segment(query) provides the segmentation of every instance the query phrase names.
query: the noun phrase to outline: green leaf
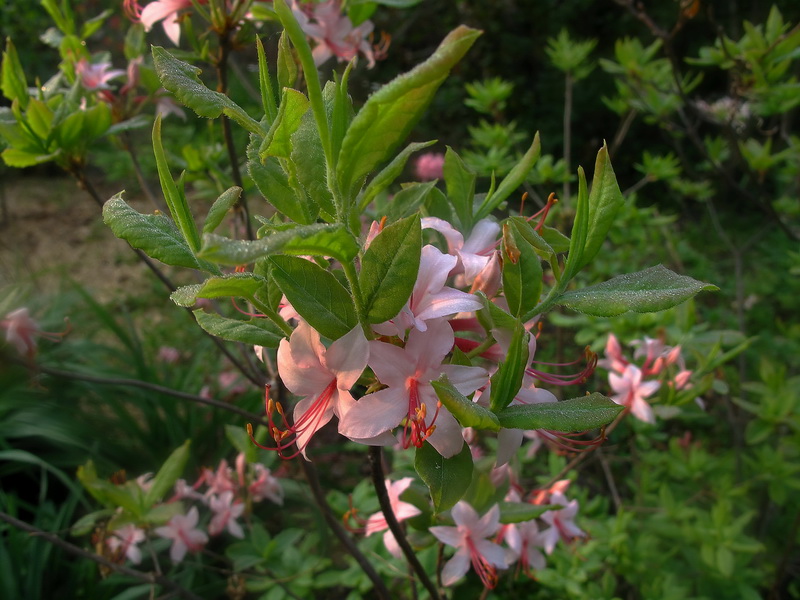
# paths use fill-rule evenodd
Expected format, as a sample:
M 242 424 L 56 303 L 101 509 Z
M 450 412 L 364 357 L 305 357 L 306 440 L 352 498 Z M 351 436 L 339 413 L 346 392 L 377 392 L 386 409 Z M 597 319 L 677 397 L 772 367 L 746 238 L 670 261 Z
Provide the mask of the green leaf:
M 447 376 L 443 374 L 436 380 L 430 382 L 441 402 L 463 427 L 471 427 L 482 430 L 498 431 L 501 429 L 499 421 L 494 413 L 464 396 L 451 384 Z
M 518 319 L 514 327 L 507 354 L 504 359 L 499 365 L 497 371 L 491 376 L 491 386 L 490 407 L 493 412 L 497 412 L 507 407 L 514 399 L 520 390 L 528 361 L 529 355 L 529 333 Z
M 488 216 L 522 184 L 530 171 L 538 160 L 541 153 L 541 147 L 539 133 L 536 132 L 532 144 L 526 153 L 500 183 L 496 190 L 493 193 L 487 194 L 476 213 L 475 219 L 479 220 Z
M 279 108 L 277 117 L 273 122 L 269 131 L 263 140 L 258 153 L 262 161 L 269 156 L 275 156 L 281 158 L 289 158 L 292 151 L 291 137 L 300 126 L 303 115 L 308 111 L 310 101 L 300 92 L 290 88 L 284 88 L 281 102 Z
M 35 98 L 30 98 L 26 114 L 27 122 L 34 134 L 39 138 L 43 140 L 47 139 L 51 131 L 53 120 L 53 111 L 43 102 Z
M 500 522 L 504 524 L 520 523 L 532 520 L 539 517 L 546 512 L 560 508 L 556 505 L 536 505 L 526 502 L 522 503 L 518 502 L 502 502 L 499 504 L 500 510 Z
M 698 281 L 686 276 L 679 275 L 660 265 L 642 271 L 615 277 L 605 282 L 578 290 L 566 292 L 557 299 L 556 303 L 576 311 L 589 315 L 607 317 L 614 316 L 630 311 L 640 313 L 661 311 L 677 305 L 691 298 L 701 291 L 714 291 L 720 289 L 713 285 Z
M 203 233 L 211 233 L 221 224 L 230 209 L 236 204 L 240 197 L 242 192 L 242 188 L 234 186 L 224 192 L 215 200 L 208 213 L 202 229 Z
M 417 209 L 425 200 L 437 184 L 437 179 L 422 183 L 414 183 L 407 185 L 392 197 L 388 206 L 385 210 L 390 221 L 405 217 L 414 213 Z
M 247 321 L 222 317 L 212 313 L 207 313 L 201 309 L 196 309 L 193 313 L 200 327 L 208 333 L 215 336 L 229 341 L 240 342 L 250 345 L 257 345 L 272 348 L 276 348 L 283 336 L 270 321 L 260 318 L 253 318 Z
M 578 191 L 576 212 L 570 239 L 570 244 L 563 275 L 562 283 L 565 284 L 570 281 L 579 270 L 582 264 L 582 257 L 584 248 L 588 237 L 589 225 L 589 197 L 585 174 L 582 167 L 578 167 L 578 173 L 579 187 Z
M 103 219 L 116 236 L 127 241 L 131 246 L 142 250 L 151 257 L 166 264 L 202 270 L 214 273 L 218 272 L 218 268 L 214 265 L 198 259 L 192 252 L 185 240 L 170 219 L 161 214 L 147 215 L 139 213 L 128 205 L 122 198 L 122 191 L 106 202 L 103 208 Z
M 287 175 L 274 158 L 269 158 L 263 164 L 257 160 L 248 160 L 248 172 L 261 193 L 274 208 L 295 222 L 303 224 L 308 224 L 314 221 L 318 212 L 317 208 L 305 192 L 292 186 Z
M 526 237 L 514 222 L 503 223 L 502 250 L 503 265 L 502 270 L 503 292 L 508 304 L 509 312 L 513 315 L 519 317 L 535 307 L 538 303 L 542 288 L 543 273 L 539 256 L 533 246 L 528 242 Z
M 352 330 L 358 323 L 352 299 L 349 293 L 333 275 L 316 264 L 303 258 L 279 255 L 270 257 L 272 265 L 271 274 L 293 308 L 315 329 L 322 335 L 334 341 Z
M 27 108 L 30 97 L 29 96 L 27 80 L 16 50 L 10 38 L 7 38 L 5 51 L 3 52 L 2 63 L 0 66 L 0 89 L 5 97 L 11 101 L 17 100 L 24 111 Z
M 184 194 L 175 183 L 171 175 L 161 140 L 161 117 L 157 116 L 155 120 L 152 135 L 153 147 L 159 179 L 164 197 L 171 215 L 188 244 L 192 252 L 197 252 L 200 248 L 200 240 L 198 231 Z
M 183 445 L 178 448 L 168 457 L 154 477 L 149 488 L 146 492 L 144 500 L 145 507 L 149 507 L 162 500 L 167 493 L 171 491 L 175 483 L 183 472 L 190 455 L 189 450 L 191 441 L 187 440 Z
M 345 195 L 353 195 L 368 173 L 390 157 L 396 148 L 407 136 L 430 102 L 435 92 L 447 76 L 450 70 L 465 54 L 480 34 L 477 30 L 461 26 L 448 35 L 431 57 L 407 73 L 399 76 L 370 96 L 353 120 L 344 138 L 338 159 L 337 172 L 340 188 Z
M 277 71 L 277 78 L 279 90 L 293 87 L 297 80 L 298 72 L 297 63 L 293 54 L 286 31 L 284 30 L 280 36 L 278 44 Z
M 89 140 L 93 140 L 107 133 L 112 123 L 112 116 L 110 107 L 104 102 L 99 102 L 86 111 L 84 120 L 85 126 L 85 134 Z
M 245 111 L 224 94 L 209 89 L 199 80 L 200 69 L 177 59 L 163 48 L 158 46 L 152 46 L 152 52 L 155 68 L 163 87 L 174 95 L 179 102 L 196 112 L 199 116 L 209 118 L 216 118 L 223 114 L 236 121 L 248 131 L 263 136 L 267 133 L 260 124 L 249 116 Z
M 407 146 L 385 167 L 373 178 L 363 191 L 359 204 L 362 212 L 378 194 L 389 187 L 402 172 L 411 154 L 434 144 L 436 140 L 420 143 L 412 143 Z
M 446 151 L 443 172 L 446 185 L 448 199 L 452 205 L 458 218 L 462 231 L 471 231 L 473 223 L 473 208 L 476 174 L 470 169 L 466 165 L 456 152 L 448 146 Z
M 420 262 L 422 242 L 420 219 L 419 215 L 414 215 L 390 225 L 375 237 L 362 258 L 359 279 L 363 300 L 364 310 L 369 322 L 373 324 L 381 323 L 395 317 L 409 299 L 416 281 Z
M 8 148 L 3 151 L 1 155 L 6 165 L 15 168 L 22 168 L 45 163 L 53 160 L 61 154 L 59 151 L 47 154 L 31 152 L 12 148 Z
M 170 299 L 179 306 L 188 307 L 193 306 L 198 298 L 240 297 L 250 300 L 266 285 L 266 279 L 251 273 L 235 273 L 222 276 L 212 277 L 200 284 L 196 284 L 180 287 L 171 294 Z
M 276 118 L 278 109 L 277 108 L 275 94 L 273 90 L 268 64 L 260 37 L 256 36 L 258 62 L 259 68 L 259 79 L 260 91 L 262 99 L 262 106 L 268 123 L 272 123 Z
M 461 452 L 450 458 L 443 458 L 428 442 L 416 450 L 415 461 L 415 468 L 429 488 L 434 507 L 436 513 L 448 510 L 458 502 L 470 486 L 473 474 L 473 465 L 471 453 L 468 445 L 464 444 Z
M 270 234 L 258 240 L 236 240 L 212 234 L 205 234 L 203 238 L 203 246 L 198 256 L 221 264 L 232 265 L 241 265 L 251 263 L 261 257 L 279 253 L 298 255 L 310 255 L 331 257 L 341 262 L 352 262 L 359 250 L 358 242 L 342 225 L 315 224 L 296 227 Z
M 501 427 L 526 430 L 543 429 L 562 432 L 580 432 L 601 427 L 612 422 L 624 408 L 601 394 L 595 392 L 590 395 L 553 403 L 518 405 L 509 406 L 497 414 Z
M 510 217 L 505 221 L 513 224 L 517 233 L 525 239 L 533 248 L 540 257 L 547 261 L 552 266 L 558 267 L 557 251 L 553 248 L 543 236 L 538 233 L 524 217 Z M 566 243 L 566 248 L 568 248 L 569 241 L 567 238 Z

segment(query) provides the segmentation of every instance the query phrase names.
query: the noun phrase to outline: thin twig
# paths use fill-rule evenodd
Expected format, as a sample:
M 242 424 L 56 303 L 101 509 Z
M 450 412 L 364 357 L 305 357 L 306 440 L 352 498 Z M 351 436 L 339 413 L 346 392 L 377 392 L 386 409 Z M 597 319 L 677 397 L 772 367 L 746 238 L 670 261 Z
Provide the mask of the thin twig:
M 596 451 L 600 464 L 605 476 L 615 507 L 617 513 L 619 513 L 622 508 L 622 502 L 611 470 L 601 448 L 597 447 Z
M 382 448 L 378 446 L 369 446 L 369 459 L 372 474 L 373 484 L 376 490 L 380 506 L 387 524 L 406 558 L 423 585 L 428 591 L 432 600 L 439 600 L 440 596 L 438 590 L 419 561 L 394 513 L 385 483 L 385 477 L 382 465 Z
M 194 594 L 166 577 L 138 571 L 112 561 L 105 557 L 83 549 L 64 540 L 56 535 L 19 520 L 3 512 L 0 512 L 0 519 L 19 529 L 26 531 L 74 555 L 91 560 L 110 569 L 145 582 L 151 585 L 160 585 L 170 589 L 181 597 L 193 600 L 204 600 L 199 596 Z

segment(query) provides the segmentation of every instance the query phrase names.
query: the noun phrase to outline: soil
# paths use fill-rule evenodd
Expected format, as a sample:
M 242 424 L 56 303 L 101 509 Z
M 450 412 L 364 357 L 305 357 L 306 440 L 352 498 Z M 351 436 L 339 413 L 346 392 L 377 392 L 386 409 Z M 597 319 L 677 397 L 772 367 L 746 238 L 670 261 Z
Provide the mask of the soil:
M 74 281 L 87 288 L 100 303 L 112 303 L 128 296 L 133 290 L 140 289 L 150 275 L 125 241 L 118 239 L 102 221 L 101 210 L 97 203 L 70 178 L 45 174 L 9 177 L 0 182 L 0 297 L 13 287 L 23 287 L 23 295 L 57 293 L 67 282 Z M 109 198 L 123 188 L 112 185 L 99 185 L 98 190 L 102 198 Z M 146 201 L 125 195 L 126 200 L 139 210 L 147 211 Z

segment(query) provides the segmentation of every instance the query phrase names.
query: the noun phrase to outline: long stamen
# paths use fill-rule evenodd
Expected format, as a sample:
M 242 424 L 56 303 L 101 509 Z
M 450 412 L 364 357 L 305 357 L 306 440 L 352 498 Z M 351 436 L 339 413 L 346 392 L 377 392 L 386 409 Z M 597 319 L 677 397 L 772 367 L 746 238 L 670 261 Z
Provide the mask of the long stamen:
M 487 589 L 494 589 L 498 580 L 496 568 L 487 562 L 485 558 L 479 553 L 472 539 L 468 537 L 466 541 L 470 552 L 471 563 L 474 569 Z
M 584 352 L 584 357 L 568 363 L 547 363 L 539 361 L 533 361 L 537 364 L 560 367 L 574 365 L 582 360 L 586 360 L 586 367 L 576 374 L 565 374 L 563 375 L 548 373 L 532 368 L 527 369 L 527 373 L 544 383 L 562 386 L 580 384 L 586 381 L 594 372 L 596 368 L 598 359 L 598 355 L 590 350 L 588 345 Z

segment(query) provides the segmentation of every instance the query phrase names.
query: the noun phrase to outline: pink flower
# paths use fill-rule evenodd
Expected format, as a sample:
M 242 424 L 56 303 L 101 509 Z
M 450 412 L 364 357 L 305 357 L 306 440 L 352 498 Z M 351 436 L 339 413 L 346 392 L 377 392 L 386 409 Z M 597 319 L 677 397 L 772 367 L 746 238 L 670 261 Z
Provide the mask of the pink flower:
M 418 275 L 411 297 L 406 305 L 393 320 L 374 326 L 375 331 L 384 335 L 400 335 L 412 327 L 424 332 L 427 328 L 426 321 L 459 313 L 479 310 L 482 306 L 481 302 L 472 295 L 444 285 L 451 270 L 456 266 L 457 258 L 443 253 L 433 246 L 427 244 L 422 250 Z
M 551 526 L 541 533 L 541 541 L 546 553 L 551 554 L 558 540 L 562 539 L 567 542 L 577 537 L 583 537 L 587 535 L 573 522 L 579 507 L 578 500 L 567 501 L 566 497 L 560 492 L 553 492 L 550 496 L 549 503 L 563 506 L 564 508 L 545 512 L 540 518 Z
M 180 23 L 178 19 L 178 13 L 182 10 L 190 7 L 192 4 L 191 0 L 157 0 L 150 3 L 142 9 L 139 19 L 144 26 L 146 31 L 150 31 L 155 23 L 162 21 L 162 26 L 166 35 L 176 46 L 179 45 L 180 35 Z
M 436 179 L 441 179 L 443 176 L 443 170 L 445 155 L 441 153 L 430 152 L 421 154 L 416 160 L 414 169 L 417 178 L 422 181 L 428 181 Z
M 609 334 L 605 349 L 605 358 L 598 361 L 598 366 L 611 371 L 622 373 L 629 362 L 624 356 L 618 340 L 613 334 Z
M 400 500 L 400 496 L 410 485 L 413 481 L 413 477 L 405 477 L 393 483 L 387 478 L 386 482 L 387 490 L 393 512 L 398 522 L 421 514 L 420 509 L 409 503 Z M 382 511 L 370 516 L 367 521 L 365 533 L 368 536 L 376 532 L 385 531 L 383 538 L 387 550 L 395 557 L 402 558 L 402 551 L 388 525 Z
M 269 499 L 272 502 L 279 505 L 283 505 L 284 492 L 282 487 L 278 478 L 274 477 L 268 469 L 261 464 L 255 464 L 254 467 L 256 475 L 256 479 L 248 486 L 248 490 L 251 495 L 253 502 L 259 502 L 265 499 Z
M 177 363 L 180 358 L 180 351 L 174 347 L 162 346 L 158 349 L 157 360 L 166 364 L 173 364 Z
M 186 120 L 186 115 L 182 108 L 177 105 L 172 97 L 169 96 L 164 93 L 157 94 L 155 104 L 155 111 L 158 116 L 165 118 L 171 114 L 175 115 L 182 120 Z M 197 305 L 200 306 L 200 302 L 206 299 L 199 299 Z
M 373 438 L 391 430 L 404 421 L 403 444 L 406 449 L 412 444 L 420 448 L 426 440 L 444 457 L 451 457 L 461 450 L 463 443 L 460 426 L 454 417 L 441 405 L 430 382 L 444 373 L 461 394 L 470 394 L 485 384 L 489 376 L 483 368 L 441 364 L 453 346 L 454 336 L 449 324 L 444 320 L 432 321 L 426 331 L 412 330 L 404 348 L 378 341 L 369 341 L 370 351 L 369 364 L 382 384 L 389 387 L 362 397 L 344 417 L 340 425 L 340 432 L 351 438 Z
M 134 564 L 139 564 L 142 558 L 141 551 L 138 547 L 138 544 L 145 540 L 145 534 L 143 530 L 132 524 L 128 524 L 110 533 L 112 535 L 105 540 L 112 552 L 119 552 L 120 556 L 124 556 Z
M 208 530 L 210 535 L 214 536 L 219 534 L 226 529 L 233 536 L 241 539 L 244 538 L 244 532 L 236 520 L 243 512 L 246 506 L 241 502 L 233 502 L 233 492 L 227 491 L 218 496 L 212 496 L 209 501 L 209 506 L 214 514 L 209 524 Z
M 110 89 L 108 82 L 112 79 L 127 74 L 122 70 L 110 69 L 112 63 L 108 62 L 102 62 L 95 64 L 91 64 L 85 58 L 81 58 L 75 66 L 75 72 L 84 88 L 91 91 L 99 90 Z
M 645 399 L 657 391 L 660 386 L 659 381 L 650 381 L 642 382 L 642 373 L 638 367 L 633 364 L 626 366 L 621 376 L 614 373 L 609 373 L 609 383 L 615 393 L 610 398 L 615 402 L 628 408 L 635 417 L 647 423 L 654 423 L 655 419 L 652 409 Z
M 369 69 L 375 65 L 374 51 L 368 40 L 374 26 L 368 19 L 355 28 L 347 16 L 342 13 L 340 0 L 329 0 L 325 2 L 314 3 L 304 2 L 293 4 L 293 12 L 304 32 L 316 43 L 312 52 L 316 65 L 321 65 L 333 56 L 338 57 L 339 61 L 351 61 L 360 51 L 367 59 Z
M 279 376 L 289 391 L 304 398 L 296 404 L 293 414 L 295 420 L 286 432 L 272 426 L 272 432 L 279 452 L 283 452 L 293 443 L 297 443 L 298 451 L 306 457 L 306 447 L 312 436 L 335 415 L 341 420 L 356 402 L 349 391 L 359 378 L 367 364 L 370 349 L 362 330 L 358 326 L 334 342 L 326 349 L 320 339 L 319 333 L 302 320 L 288 340 L 282 340 L 278 349 L 277 358 Z
M 218 468 L 215 472 L 210 469 L 204 468 L 202 478 L 208 488 L 205 493 L 206 498 L 216 495 L 220 495 L 228 491 L 235 492 L 237 488 L 236 482 L 233 478 L 233 471 L 229 466 L 226 460 L 222 459 L 219 464 Z
M 481 519 L 475 510 L 464 501 L 459 501 L 453 508 L 451 512 L 456 527 L 436 526 L 430 528 L 430 532 L 443 543 L 455 547 L 457 552 L 445 565 L 442 572 L 442 583 L 446 586 L 451 585 L 467 573 L 471 564 L 486 588 L 494 588 L 497 582 L 496 568 L 504 568 L 508 566 L 507 554 L 500 546 L 486 539 L 496 534 L 500 527 L 499 518 L 500 514 L 499 506 L 495 504 Z
M 173 541 L 170 551 L 170 558 L 175 564 L 182 561 L 187 551 L 196 552 L 201 550 L 208 540 L 208 535 L 196 528 L 199 518 L 197 507 L 192 507 L 186 515 L 175 515 L 168 522 L 166 526 L 159 527 L 154 530 L 155 534 L 163 538 L 169 539 Z
M 637 347 L 633 354 L 634 359 L 645 357 L 645 361 L 641 369 L 645 377 L 657 375 L 667 367 L 677 361 L 680 357 L 681 350 L 680 346 L 672 347 L 665 345 L 663 340 L 650 338 L 645 336 L 643 340 L 633 340 L 630 345 Z
M 30 317 L 28 308 L 23 307 L 10 312 L 0 322 L 0 326 L 6 330 L 6 341 L 14 346 L 20 354 L 32 358 L 36 352 L 37 345 L 34 337 L 40 334 L 40 330 L 38 324 Z
M 461 232 L 457 231 L 450 223 L 435 217 L 427 217 L 422 219 L 422 227 L 435 229 L 444 236 L 448 244 L 448 253 L 459 258 L 456 266 L 449 274 L 463 273 L 465 285 L 471 285 L 476 278 L 488 265 L 492 256 L 496 253 L 497 239 L 500 232 L 500 225 L 489 219 L 483 219 L 476 223 L 466 242 Z
M 532 569 L 540 570 L 545 568 L 546 564 L 545 558 L 540 550 L 543 546 L 544 540 L 535 520 L 524 522 L 507 526 L 505 533 L 505 541 L 514 553 L 514 560 L 519 560 L 524 573 L 529 574 Z

